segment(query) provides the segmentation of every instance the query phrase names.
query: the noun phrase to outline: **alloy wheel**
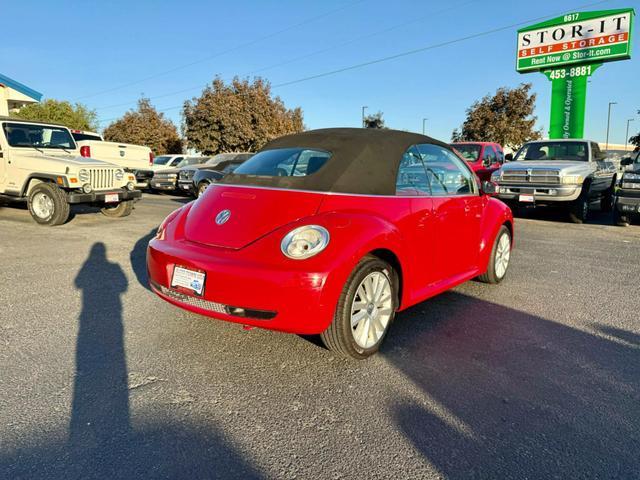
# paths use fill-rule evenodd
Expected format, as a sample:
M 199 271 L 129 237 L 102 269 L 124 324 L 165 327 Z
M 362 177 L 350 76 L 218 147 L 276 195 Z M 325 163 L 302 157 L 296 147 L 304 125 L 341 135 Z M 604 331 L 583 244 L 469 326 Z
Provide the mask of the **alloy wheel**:
M 503 233 L 498 242 L 496 250 L 494 266 L 495 273 L 498 279 L 502 279 L 506 273 L 509 263 L 511 251 L 511 241 L 509 236 L 506 232 Z
M 356 290 L 351 308 L 351 328 L 353 337 L 358 346 L 362 348 L 370 348 L 377 344 L 384 334 L 388 326 L 393 313 L 392 289 L 389 277 L 383 271 L 375 271 L 366 276 L 361 282 Z

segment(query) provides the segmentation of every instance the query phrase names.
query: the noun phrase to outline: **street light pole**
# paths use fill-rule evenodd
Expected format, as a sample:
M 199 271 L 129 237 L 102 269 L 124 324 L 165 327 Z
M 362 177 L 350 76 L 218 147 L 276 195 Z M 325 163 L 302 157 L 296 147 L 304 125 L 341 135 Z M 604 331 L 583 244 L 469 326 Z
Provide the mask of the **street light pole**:
M 628 141 L 629 135 L 629 130 L 630 122 L 631 122 L 635 120 L 632 118 L 627 120 L 626 134 L 625 137 L 625 151 L 626 153 Z
M 362 128 L 365 128 L 365 110 L 369 107 L 367 106 L 362 106 Z
M 426 131 L 425 124 L 428 119 L 429 118 L 423 118 L 422 121 L 422 133 L 424 136 Z
M 617 104 L 617 102 L 609 102 L 608 107 L 608 118 L 607 125 L 606 140 L 606 144 L 605 151 L 609 150 L 608 149 L 609 143 L 610 119 L 611 115 L 611 106 Z

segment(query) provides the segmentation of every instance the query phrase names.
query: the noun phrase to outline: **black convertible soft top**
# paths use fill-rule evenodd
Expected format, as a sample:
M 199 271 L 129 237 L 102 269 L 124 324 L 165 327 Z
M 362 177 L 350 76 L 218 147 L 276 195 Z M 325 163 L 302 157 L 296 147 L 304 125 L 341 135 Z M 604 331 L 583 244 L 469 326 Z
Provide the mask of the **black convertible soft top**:
M 332 128 L 307 131 L 277 138 L 266 144 L 258 153 L 267 150 L 298 147 L 322 150 L 331 152 L 332 156 L 317 172 L 306 176 L 261 176 L 230 173 L 219 182 L 225 184 L 248 185 L 301 190 L 377 195 L 394 195 L 396 190 L 396 176 L 399 164 L 405 151 L 414 144 L 435 144 L 451 150 L 448 145 L 424 135 L 402 131 L 383 129 L 345 128 Z

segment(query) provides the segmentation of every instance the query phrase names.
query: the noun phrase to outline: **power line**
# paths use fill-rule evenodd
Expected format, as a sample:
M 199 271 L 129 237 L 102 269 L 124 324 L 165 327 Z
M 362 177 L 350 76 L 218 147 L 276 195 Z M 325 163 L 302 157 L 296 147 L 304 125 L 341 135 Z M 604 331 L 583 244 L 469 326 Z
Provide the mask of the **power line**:
M 218 57 L 253 45 L 259 43 L 276 36 L 326 17 L 343 10 L 363 2 L 365 0 L 356 0 L 340 7 L 310 18 L 304 20 L 298 23 L 247 42 L 216 53 L 204 58 L 168 69 L 140 79 L 87 95 L 77 97 L 77 100 L 80 100 L 97 96 L 112 92 L 130 86 L 142 83 L 197 64 L 205 62 Z
M 465 2 L 433 12 L 421 17 L 373 32 L 359 36 L 350 40 L 321 49 L 274 64 L 251 71 L 240 76 L 248 76 L 268 70 L 293 63 L 355 43 L 362 40 L 393 31 L 438 15 L 449 12 L 479 1 L 480 0 L 467 0 Z M 149 97 L 150 100 L 167 97 L 206 87 L 207 83 L 162 94 Z M 101 107 L 97 107 L 97 111 L 136 104 L 137 99 L 132 101 L 109 105 Z
M 439 43 L 402 52 L 396 54 L 365 62 L 363 62 L 317 74 L 304 77 L 294 80 L 277 84 L 271 86 L 272 89 L 279 88 L 333 75 L 400 58 L 466 41 L 482 37 L 538 21 L 564 14 L 568 10 L 564 10 L 560 12 L 530 19 L 511 24 Z M 600 0 L 600 1 L 582 5 L 574 8 L 575 10 L 594 6 L 609 2 L 612 0 Z M 183 104 L 159 110 L 159 113 L 182 108 Z M 120 116 L 99 121 L 99 123 L 103 123 L 120 118 Z

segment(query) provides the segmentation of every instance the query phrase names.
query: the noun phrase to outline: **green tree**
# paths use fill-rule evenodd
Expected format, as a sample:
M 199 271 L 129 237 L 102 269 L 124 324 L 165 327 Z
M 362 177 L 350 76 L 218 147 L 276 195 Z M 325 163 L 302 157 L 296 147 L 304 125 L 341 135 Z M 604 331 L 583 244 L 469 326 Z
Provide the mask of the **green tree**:
M 156 155 L 182 153 L 182 140 L 175 125 L 153 106 L 147 98 L 141 98 L 138 102 L 137 109 L 129 111 L 120 119 L 110 124 L 104 131 L 103 136 L 108 141 L 127 143 L 148 146 Z
M 67 101 L 60 101 L 52 99 L 48 99 L 40 103 L 29 104 L 10 116 L 18 118 L 28 120 L 63 124 L 72 129 L 95 131 L 98 127 L 96 111 L 88 109 L 85 105 L 78 103 L 73 105 Z
M 477 101 L 466 111 L 466 119 L 459 130 L 455 129 L 452 135 L 452 141 L 487 141 L 499 143 L 503 146 L 515 149 L 527 141 L 542 138 L 542 132 L 534 129 L 537 118 L 534 114 L 536 94 L 530 92 L 532 84 L 522 84 L 518 87 L 511 89 L 507 87 L 499 88 L 493 96 L 488 95 Z
M 270 84 L 259 77 L 250 82 L 246 79 L 242 80 L 236 77 L 228 85 L 217 76 L 211 84 L 205 88 L 200 96 L 184 103 L 184 132 L 188 146 L 207 155 L 237 151 L 256 151 L 269 141 L 282 135 L 299 132 L 304 129 L 302 112 L 300 108 L 288 109 L 280 98 L 272 96 Z
M 383 118 L 383 112 L 376 112 L 378 113 L 367 115 L 364 119 L 364 127 L 367 128 L 383 129 L 386 128 L 384 119 Z
M 630 143 L 636 147 L 635 150 L 639 150 L 640 148 L 640 133 L 639 133 L 629 138 L 629 143 Z

